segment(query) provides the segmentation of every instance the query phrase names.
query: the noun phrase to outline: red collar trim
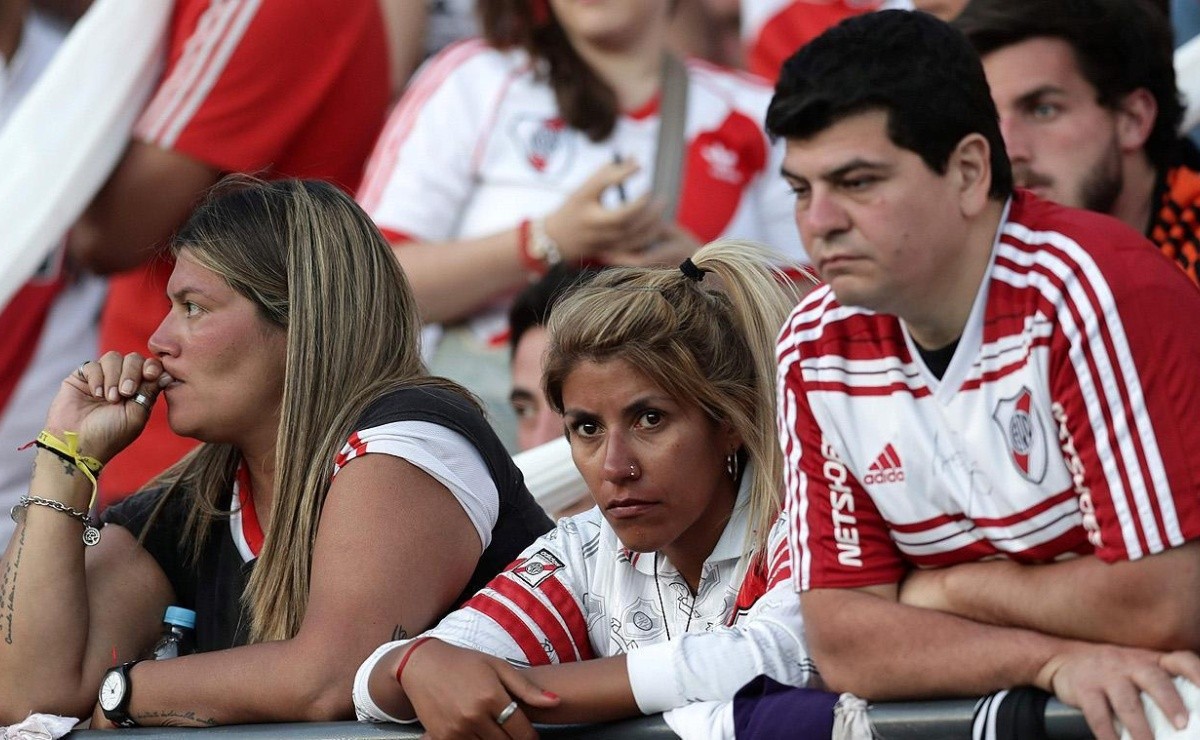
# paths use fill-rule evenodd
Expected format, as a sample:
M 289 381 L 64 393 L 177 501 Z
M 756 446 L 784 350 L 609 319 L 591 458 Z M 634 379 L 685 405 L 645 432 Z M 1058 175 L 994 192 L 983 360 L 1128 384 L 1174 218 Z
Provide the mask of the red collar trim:
M 655 95 L 640 107 L 632 111 L 624 112 L 624 115 L 634 120 L 644 120 L 649 118 L 658 114 L 660 103 L 660 93 L 656 93 Z
M 255 558 L 260 554 L 264 537 L 254 506 L 253 493 L 248 469 L 244 464 L 239 467 L 237 472 L 235 489 L 238 500 L 238 508 L 233 517 L 241 526 L 235 526 L 235 539 L 240 530 L 241 537 L 250 553 Z

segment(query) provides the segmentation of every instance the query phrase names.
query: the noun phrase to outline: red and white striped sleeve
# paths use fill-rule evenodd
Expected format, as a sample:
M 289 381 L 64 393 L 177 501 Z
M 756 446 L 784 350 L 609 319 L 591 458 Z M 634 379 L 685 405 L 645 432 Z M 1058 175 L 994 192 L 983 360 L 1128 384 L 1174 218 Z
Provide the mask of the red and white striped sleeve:
M 166 75 L 134 127 L 137 138 L 165 149 L 181 152 L 224 171 L 255 172 L 270 170 L 296 157 L 296 152 L 316 145 L 314 137 L 343 137 L 377 130 L 380 112 L 386 104 L 386 43 L 377 4 L 371 0 L 351 0 L 326 7 L 318 3 L 297 3 L 292 0 L 223 0 L 208 2 L 179 0 L 177 7 Z M 327 179 L 353 177 L 353 181 L 339 182 L 344 188 L 357 185 L 361 160 L 354 160 L 352 170 L 342 171 L 341 158 L 326 154 L 325 159 L 313 165 L 314 171 L 287 172 L 290 176 L 322 176 Z M 369 69 L 376 77 L 355 80 L 361 85 L 353 97 L 337 97 L 347 66 L 366 71 L 357 60 L 364 49 L 373 49 L 378 63 Z M 340 116 L 326 120 L 313 113 L 333 104 L 339 105 Z M 314 120 L 337 123 L 339 129 L 313 132 Z
M 785 512 L 789 526 L 790 576 L 796 590 L 801 592 L 816 588 L 848 588 L 898 582 L 907 568 L 870 496 L 843 461 L 831 435 L 824 434 L 810 406 L 804 368 L 807 353 L 813 352 L 813 340 L 820 335 L 825 305 L 832 295 L 827 288 L 819 288 L 797 307 L 782 330 L 777 347 L 778 375 L 778 407 L 780 440 L 784 456 Z
M 595 657 L 589 636 L 583 596 L 587 591 L 583 543 L 577 524 L 565 519 L 555 529 L 535 541 L 510 565 L 460 608 L 443 619 L 428 635 L 448 643 L 503 658 L 516 665 L 527 666 L 574 662 Z
M 1200 424 L 1200 384 L 1194 381 L 1200 362 L 1200 326 L 1190 318 L 1200 314 L 1200 293 L 1178 270 L 1129 229 L 1125 246 L 1114 249 L 1087 249 L 1058 231 L 1032 231 L 1011 223 L 1005 230 L 1009 238 L 998 256 L 998 263 L 1039 290 L 1056 325 L 1049 368 L 1054 415 L 1059 426 L 1059 446 L 1073 479 L 1088 535 L 1097 555 L 1106 561 L 1131 560 L 1179 546 L 1200 536 Z
M 453 238 L 458 219 L 474 189 L 474 157 L 484 135 L 492 106 L 504 87 L 507 58 L 476 38 L 455 43 L 424 63 L 388 119 L 368 161 L 357 199 L 390 242 L 447 240 Z

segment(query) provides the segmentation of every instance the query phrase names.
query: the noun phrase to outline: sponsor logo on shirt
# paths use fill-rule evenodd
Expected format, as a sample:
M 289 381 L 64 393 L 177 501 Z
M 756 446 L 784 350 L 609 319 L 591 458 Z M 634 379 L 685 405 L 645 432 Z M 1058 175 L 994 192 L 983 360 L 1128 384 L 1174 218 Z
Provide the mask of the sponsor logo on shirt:
M 1098 549 L 1102 547 L 1102 537 L 1089 487 L 1086 483 L 1084 465 L 1070 434 L 1066 412 L 1060 403 L 1055 402 L 1051 407 L 1051 412 L 1058 425 L 1059 431 L 1059 442 L 1068 471 L 1072 477 L 1073 486 L 1077 496 L 1082 517 L 1082 524 L 1093 547 Z
M 905 478 L 902 462 L 893 445 L 889 442 L 884 449 L 869 466 L 868 471 L 863 480 L 864 485 L 877 485 L 903 482 Z
M 744 178 L 739 168 L 739 162 L 738 153 L 726 146 L 721 141 L 714 141 L 701 149 L 701 155 L 708 166 L 710 175 L 713 179 L 730 183 L 736 185 L 741 185 Z
M 1045 476 L 1048 461 L 1047 442 L 1039 414 L 1032 401 L 1033 395 L 1029 388 L 1023 386 L 1018 393 L 1012 397 L 999 401 L 992 415 L 993 420 L 999 428 L 1007 446 L 1012 463 L 1024 478 L 1039 485 Z
M 832 524 L 835 543 L 838 553 L 838 561 L 841 565 L 861 568 L 863 564 L 855 511 L 853 494 L 847 483 L 849 476 L 848 470 L 838 457 L 833 446 L 823 437 L 821 448 L 825 461 L 823 465 L 823 474 L 829 485 Z

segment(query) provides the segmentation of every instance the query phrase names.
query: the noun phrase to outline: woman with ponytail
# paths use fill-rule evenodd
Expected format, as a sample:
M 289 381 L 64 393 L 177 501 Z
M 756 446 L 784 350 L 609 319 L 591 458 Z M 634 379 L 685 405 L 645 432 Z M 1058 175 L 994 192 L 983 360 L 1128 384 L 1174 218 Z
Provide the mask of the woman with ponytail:
M 94 725 L 197 725 L 349 718 L 353 670 L 381 640 L 422 631 L 473 593 L 550 526 L 470 394 L 454 383 L 427 375 L 419 355 L 417 311 L 407 282 L 381 235 L 357 205 L 333 185 L 311 181 L 262 182 L 236 176 L 218 185 L 174 238 L 175 267 L 167 288 L 172 308 L 149 341 L 152 357 L 112 352 L 85 364 L 64 380 L 39 437 L 30 492 L 13 511 L 19 523 L 0 568 L 0 725 L 21 720 L 32 710 L 85 718 L 99 702 Z M 88 515 L 103 465 L 139 435 L 159 394 L 166 397 L 171 428 L 204 443 L 139 493 L 106 511 L 99 530 Z M 144 663 L 169 603 L 195 610 L 197 655 Z
M 763 673 L 784 684 L 803 685 L 816 680 L 804 643 L 798 600 L 789 583 L 785 524 L 780 517 L 783 464 L 775 426 L 775 336 L 796 296 L 771 254 L 751 244 L 727 240 L 707 245 L 678 268 L 613 268 L 565 296 L 550 318 L 544 387 L 553 406 L 562 413 L 574 460 L 598 505 L 591 511 L 562 520 L 466 604 L 422 636 L 385 644 L 359 669 L 354 689 L 359 718 L 378 721 L 420 720 L 432 737 L 493 736 L 498 722 L 511 737 L 528 736 L 530 722 L 590 722 L 663 711 L 694 701 L 731 699 L 738 688 Z
M 369 162 L 359 200 L 388 238 L 411 280 L 423 320 L 445 330 L 440 342 L 427 334 L 433 369 L 459 380 L 483 398 L 507 441 L 514 422 L 507 401 L 506 311 L 519 289 L 558 262 L 612 265 L 676 265 L 705 242 L 721 237 L 751 238 L 801 261 L 804 255 L 793 223 L 791 195 L 778 179 L 782 155 L 760 128 L 772 90 L 763 81 L 701 62 L 672 60 L 666 49 L 673 0 L 482 0 L 477 3 L 484 37 L 455 44 L 427 63 L 391 116 Z M 679 165 L 679 185 L 652 187 L 660 145 Z M 660 138 L 662 122 L 676 136 Z

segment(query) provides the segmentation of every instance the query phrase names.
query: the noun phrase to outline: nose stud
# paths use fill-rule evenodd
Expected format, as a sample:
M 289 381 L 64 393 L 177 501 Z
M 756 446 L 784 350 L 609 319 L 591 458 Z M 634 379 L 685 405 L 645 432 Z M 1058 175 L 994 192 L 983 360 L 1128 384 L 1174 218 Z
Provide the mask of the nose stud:
M 640 475 L 639 471 L 634 463 L 630 463 L 628 477 L 631 481 L 637 479 Z

